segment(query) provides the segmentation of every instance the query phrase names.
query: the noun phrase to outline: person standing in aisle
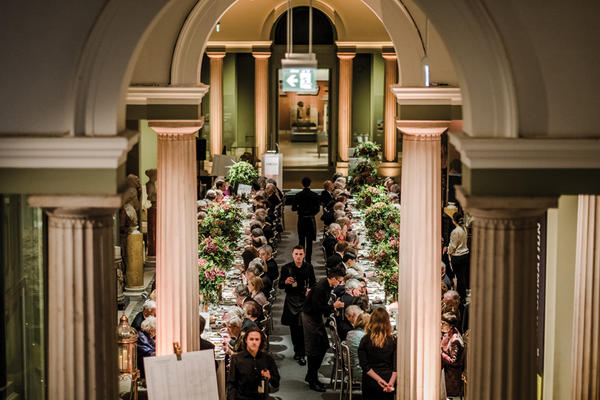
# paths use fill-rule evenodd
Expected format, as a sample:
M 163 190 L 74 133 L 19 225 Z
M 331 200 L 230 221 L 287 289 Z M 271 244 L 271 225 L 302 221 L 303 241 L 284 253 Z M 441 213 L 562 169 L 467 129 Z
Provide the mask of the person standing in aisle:
M 293 248 L 292 255 L 293 261 L 282 266 L 280 275 L 279 286 L 280 289 L 285 289 L 286 295 L 281 321 L 282 325 L 286 325 L 290 327 L 291 338 L 294 349 L 294 359 L 302 366 L 306 365 L 305 352 L 304 337 L 301 318 L 300 314 L 304 305 L 308 289 L 314 285 L 316 281 L 314 270 L 311 264 L 306 262 L 304 250 L 302 246 L 298 245 Z
M 322 279 L 315 285 L 311 289 L 305 302 L 302 312 L 302 322 L 304 331 L 305 345 L 306 353 L 308 357 L 308 369 L 305 379 L 309 384 L 310 389 L 320 392 L 324 392 L 325 388 L 318 378 L 318 372 L 324 357 L 329 347 L 329 343 L 324 323 L 324 319 L 329 317 L 333 313 L 335 309 L 344 309 L 344 302 L 338 299 L 332 305 L 330 302 L 332 290 L 335 287 L 344 283 L 344 271 L 340 268 L 334 268 L 327 270 L 327 277 Z
M 292 206 L 292 211 L 297 211 L 298 215 L 298 219 L 297 228 L 299 240 L 299 245 L 303 246 L 306 252 L 306 259 L 309 264 L 311 263 L 312 247 L 312 242 L 316 240 L 316 225 L 315 216 L 320 210 L 320 199 L 319 195 L 310 189 L 311 179 L 307 177 L 303 177 L 302 184 L 304 189 L 295 195 Z
M 457 279 L 457 291 L 460 296 L 461 301 L 463 305 L 466 304 L 467 292 L 469 285 L 469 277 L 470 257 L 468 245 L 468 234 L 467 229 L 464 224 L 464 215 L 460 212 L 456 212 L 453 216 L 453 220 L 455 227 L 450 236 L 450 240 L 448 250 L 452 267 Z

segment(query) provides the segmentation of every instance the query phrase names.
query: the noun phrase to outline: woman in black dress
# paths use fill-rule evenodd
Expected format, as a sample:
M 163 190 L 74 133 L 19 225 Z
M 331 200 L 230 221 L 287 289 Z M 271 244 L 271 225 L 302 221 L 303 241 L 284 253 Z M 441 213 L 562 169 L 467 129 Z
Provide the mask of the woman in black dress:
M 393 400 L 397 375 L 396 370 L 396 340 L 391 334 L 391 329 L 390 318 L 385 308 L 376 308 L 371 315 L 370 320 L 365 329 L 365 334 L 361 340 L 358 349 L 358 353 L 360 365 L 363 372 L 362 383 L 362 397 L 364 400 L 375 399 L 386 399 Z
M 263 351 L 265 339 L 259 329 L 255 327 L 250 327 L 244 338 L 243 347 L 242 351 L 233 355 L 230 366 L 229 373 L 227 380 L 227 400 L 262 400 L 267 398 L 268 394 L 268 385 L 270 384 L 274 387 L 279 387 L 279 382 L 280 378 L 276 364 L 273 358 L 267 353 Z

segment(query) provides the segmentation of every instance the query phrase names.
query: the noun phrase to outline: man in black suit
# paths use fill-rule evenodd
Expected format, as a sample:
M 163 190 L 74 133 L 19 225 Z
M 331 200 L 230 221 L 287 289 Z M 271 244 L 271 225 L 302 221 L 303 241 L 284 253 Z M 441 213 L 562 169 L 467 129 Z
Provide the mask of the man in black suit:
M 318 194 L 310 190 L 311 179 L 305 176 L 302 180 L 302 184 L 304 189 L 295 195 L 292 206 L 292 211 L 297 211 L 298 215 L 298 220 L 297 227 L 299 240 L 299 244 L 305 248 L 307 262 L 311 264 L 312 247 L 312 243 L 316 238 L 316 225 L 315 216 L 320 210 L 320 199 Z
M 334 186 L 331 180 L 326 180 L 323 185 L 324 189 L 321 193 L 320 198 L 321 205 L 322 205 L 324 210 L 333 200 L 332 194 L 331 193 L 333 190 Z
M 276 262 L 272 256 L 272 246 L 266 245 L 259 249 L 259 256 L 263 259 L 267 266 L 267 270 L 266 274 L 268 275 L 273 283 L 279 276 L 279 270 L 278 266 Z
M 333 254 L 327 258 L 326 263 L 326 269 L 328 269 L 343 263 L 343 257 L 346 250 L 348 246 L 347 242 L 343 241 L 338 241 L 335 245 Z
M 313 286 L 309 293 L 302 310 L 302 323 L 304 331 L 306 353 L 308 357 L 308 369 L 305 379 L 309 384 L 310 389 L 320 392 L 325 392 L 324 385 L 319 382 L 318 375 L 318 371 L 325 355 L 329 347 L 328 339 L 324 323 L 324 318 L 328 318 L 335 309 L 343 309 L 344 303 L 338 299 L 332 304 L 330 303 L 332 288 L 344 283 L 344 274 L 342 270 L 337 268 L 332 268 L 327 273 L 327 277 L 320 280 L 317 284 Z
M 304 336 L 300 314 L 304 305 L 308 290 L 315 284 L 316 280 L 312 265 L 306 262 L 304 250 L 302 246 L 296 245 L 292 252 L 293 261 L 282 266 L 280 274 L 279 289 L 285 289 L 286 295 L 281 321 L 282 325 L 286 325 L 290 327 L 291 337 L 294 349 L 294 358 L 301 366 L 306 365 Z

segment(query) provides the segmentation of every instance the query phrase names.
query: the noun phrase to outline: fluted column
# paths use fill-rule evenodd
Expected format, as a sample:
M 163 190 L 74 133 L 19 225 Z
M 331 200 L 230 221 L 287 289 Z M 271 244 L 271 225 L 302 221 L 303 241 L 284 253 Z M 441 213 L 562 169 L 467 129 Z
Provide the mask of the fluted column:
M 195 133 L 202 127 L 203 121 L 149 121 L 149 125 L 158 135 L 158 167 L 157 210 L 156 279 L 157 297 L 157 355 L 172 354 L 172 342 L 179 342 L 185 352 L 199 350 L 199 298 L 197 238 L 197 197 Z
M 398 353 L 397 357 L 398 385 L 398 398 L 409 400 L 439 400 L 439 391 L 441 360 L 440 353 L 440 282 L 439 271 L 441 260 L 441 209 L 441 135 L 446 128 L 405 128 L 403 140 L 402 197 L 401 214 L 399 284 L 399 292 L 403 297 L 403 301 L 399 302 L 398 321 Z
M 471 273 L 471 306 L 469 323 L 471 332 L 467 362 L 468 398 L 480 400 L 495 399 L 535 399 L 537 386 L 535 365 L 536 359 L 536 260 L 537 223 L 549 207 L 557 207 L 557 198 L 474 197 L 465 195 L 463 188 L 457 186 L 457 197 L 473 218 L 472 226 Z
M 575 269 L 575 292 L 573 322 L 572 371 L 571 400 L 591 400 L 600 398 L 600 238 L 600 196 L 586 195 L 580 195 L 578 201 L 577 242 Z
M 222 150 L 223 136 L 223 59 L 226 54 L 224 51 L 207 51 L 206 53 L 210 60 L 210 148 L 211 156 L 217 154 L 221 154 Z
M 116 272 L 114 266 L 113 216 L 120 205 L 120 198 L 40 196 L 33 196 L 28 200 L 32 206 L 44 207 L 48 216 L 48 396 L 49 400 L 75 399 L 113 399 L 118 397 L 117 378 L 117 348 L 115 331 L 117 322 L 116 285 Z
M 351 139 L 352 103 L 352 81 L 354 52 L 338 52 L 337 55 L 339 59 L 339 90 L 338 113 L 338 159 L 336 171 L 346 174 L 348 173 L 348 148 L 350 147 Z
M 385 61 L 384 74 L 384 91 L 385 95 L 384 100 L 384 137 L 383 162 L 392 162 L 396 161 L 397 155 L 397 138 L 396 115 L 396 97 L 391 90 L 391 85 L 397 83 L 397 58 L 395 53 L 381 53 Z
M 255 145 L 257 152 L 256 156 L 259 160 L 267 150 L 268 126 L 268 68 L 271 52 L 252 52 L 255 62 Z

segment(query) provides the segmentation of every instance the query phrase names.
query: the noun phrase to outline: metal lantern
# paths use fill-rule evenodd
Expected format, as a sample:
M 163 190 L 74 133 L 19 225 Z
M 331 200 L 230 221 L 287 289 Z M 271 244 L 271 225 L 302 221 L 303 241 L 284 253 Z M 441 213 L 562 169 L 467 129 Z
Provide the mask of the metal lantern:
M 118 360 L 119 374 L 123 375 L 124 374 L 135 375 L 138 373 L 137 362 L 137 345 L 138 335 L 136 330 L 129 324 L 128 319 L 124 314 L 120 320 L 117 330 L 118 356 Z

